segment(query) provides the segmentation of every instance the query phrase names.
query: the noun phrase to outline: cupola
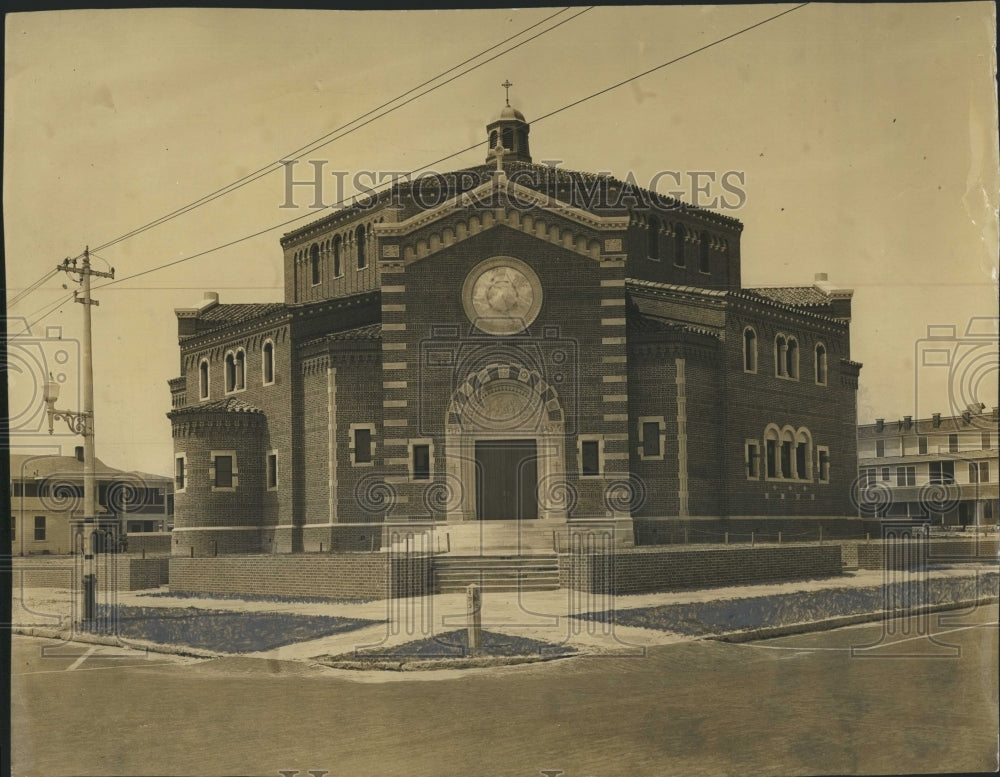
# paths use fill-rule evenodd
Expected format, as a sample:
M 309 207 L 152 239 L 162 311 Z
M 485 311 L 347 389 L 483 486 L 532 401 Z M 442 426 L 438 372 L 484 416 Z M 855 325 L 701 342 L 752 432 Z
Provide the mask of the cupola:
M 530 128 L 522 113 L 509 104 L 509 95 L 506 104 L 497 117 L 486 126 L 489 143 L 489 151 L 486 159 L 486 163 L 495 163 L 497 154 L 491 153 L 500 143 L 505 150 L 503 157 L 504 162 L 510 161 L 531 162 L 528 137 Z M 508 81 L 502 85 L 507 89 L 513 85 Z

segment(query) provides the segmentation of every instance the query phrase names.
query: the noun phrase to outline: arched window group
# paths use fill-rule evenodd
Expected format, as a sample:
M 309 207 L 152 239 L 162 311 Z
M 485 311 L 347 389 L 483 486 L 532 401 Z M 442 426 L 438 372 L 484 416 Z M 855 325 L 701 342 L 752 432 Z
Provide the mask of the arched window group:
M 226 352 L 223 362 L 223 386 L 226 394 L 245 390 L 247 386 L 247 356 L 245 348 L 241 347 Z M 275 343 L 268 337 L 260 346 L 261 362 L 261 379 L 264 386 L 276 384 Z M 211 398 L 210 375 L 210 361 L 207 357 L 199 360 L 197 373 L 199 401 L 205 401 Z
M 797 430 L 790 426 L 780 428 L 773 423 L 764 428 L 764 474 L 767 479 L 780 479 L 806 481 L 813 481 L 813 443 L 811 434 L 807 428 L 801 427 Z
M 226 392 L 228 393 L 245 389 L 245 353 L 241 348 L 235 352 L 230 352 L 226 354 L 225 361 L 225 376 Z
M 795 337 L 778 334 L 775 338 L 774 354 L 775 366 L 775 376 L 797 380 L 799 373 L 799 356 L 798 343 Z
M 356 269 L 363 270 L 369 267 L 371 247 L 373 243 L 373 223 L 359 225 L 343 234 L 338 234 L 327 240 L 315 243 L 295 253 L 293 259 L 296 264 L 307 264 L 305 274 L 312 286 L 318 286 L 324 282 L 324 272 L 331 272 L 331 278 L 343 277 L 345 269 L 345 260 L 354 262 Z M 325 265 L 329 261 L 331 266 L 325 270 Z

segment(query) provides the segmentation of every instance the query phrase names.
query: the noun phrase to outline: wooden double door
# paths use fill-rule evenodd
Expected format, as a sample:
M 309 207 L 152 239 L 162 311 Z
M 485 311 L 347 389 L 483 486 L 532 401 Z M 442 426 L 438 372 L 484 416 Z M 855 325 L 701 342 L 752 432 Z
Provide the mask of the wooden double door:
M 537 494 L 537 442 L 533 439 L 501 439 L 497 440 L 480 440 L 475 442 L 476 511 L 478 520 L 507 520 L 536 519 L 538 515 Z

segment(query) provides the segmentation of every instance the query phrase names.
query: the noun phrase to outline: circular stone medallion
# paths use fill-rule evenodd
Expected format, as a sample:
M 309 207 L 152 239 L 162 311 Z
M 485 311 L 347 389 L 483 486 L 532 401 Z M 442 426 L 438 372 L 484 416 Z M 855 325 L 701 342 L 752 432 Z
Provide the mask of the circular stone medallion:
M 472 323 L 483 332 L 499 335 L 514 334 L 522 331 L 534 321 L 540 311 L 542 300 L 542 289 L 539 279 L 532 269 L 523 261 L 507 256 L 498 256 L 486 260 L 474 267 L 465 280 L 462 291 L 462 300 L 465 313 Z

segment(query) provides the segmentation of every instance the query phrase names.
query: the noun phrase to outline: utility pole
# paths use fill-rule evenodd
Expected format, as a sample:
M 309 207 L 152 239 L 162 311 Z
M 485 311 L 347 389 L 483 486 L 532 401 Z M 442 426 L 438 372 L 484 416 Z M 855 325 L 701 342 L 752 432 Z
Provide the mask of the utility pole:
M 91 307 L 100 304 L 91 297 L 91 276 L 114 279 L 114 267 L 109 273 L 91 269 L 88 246 L 83 255 L 82 266 L 77 267 L 76 260 L 66 259 L 56 270 L 77 275 L 82 286 L 82 294 L 74 290 L 74 301 L 84 306 L 84 325 L 83 329 L 81 375 L 83 394 L 83 406 L 79 413 L 58 411 L 53 407 L 59 391 L 46 391 L 46 401 L 49 405 L 49 430 L 51 435 L 53 419 L 61 417 L 67 421 L 71 429 L 84 437 L 84 490 L 83 521 L 76 535 L 83 541 L 74 548 L 77 554 L 82 554 L 82 599 L 76 620 L 84 626 L 95 618 L 96 567 L 94 557 L 93 536 L 97 520 L 96 468 Z

